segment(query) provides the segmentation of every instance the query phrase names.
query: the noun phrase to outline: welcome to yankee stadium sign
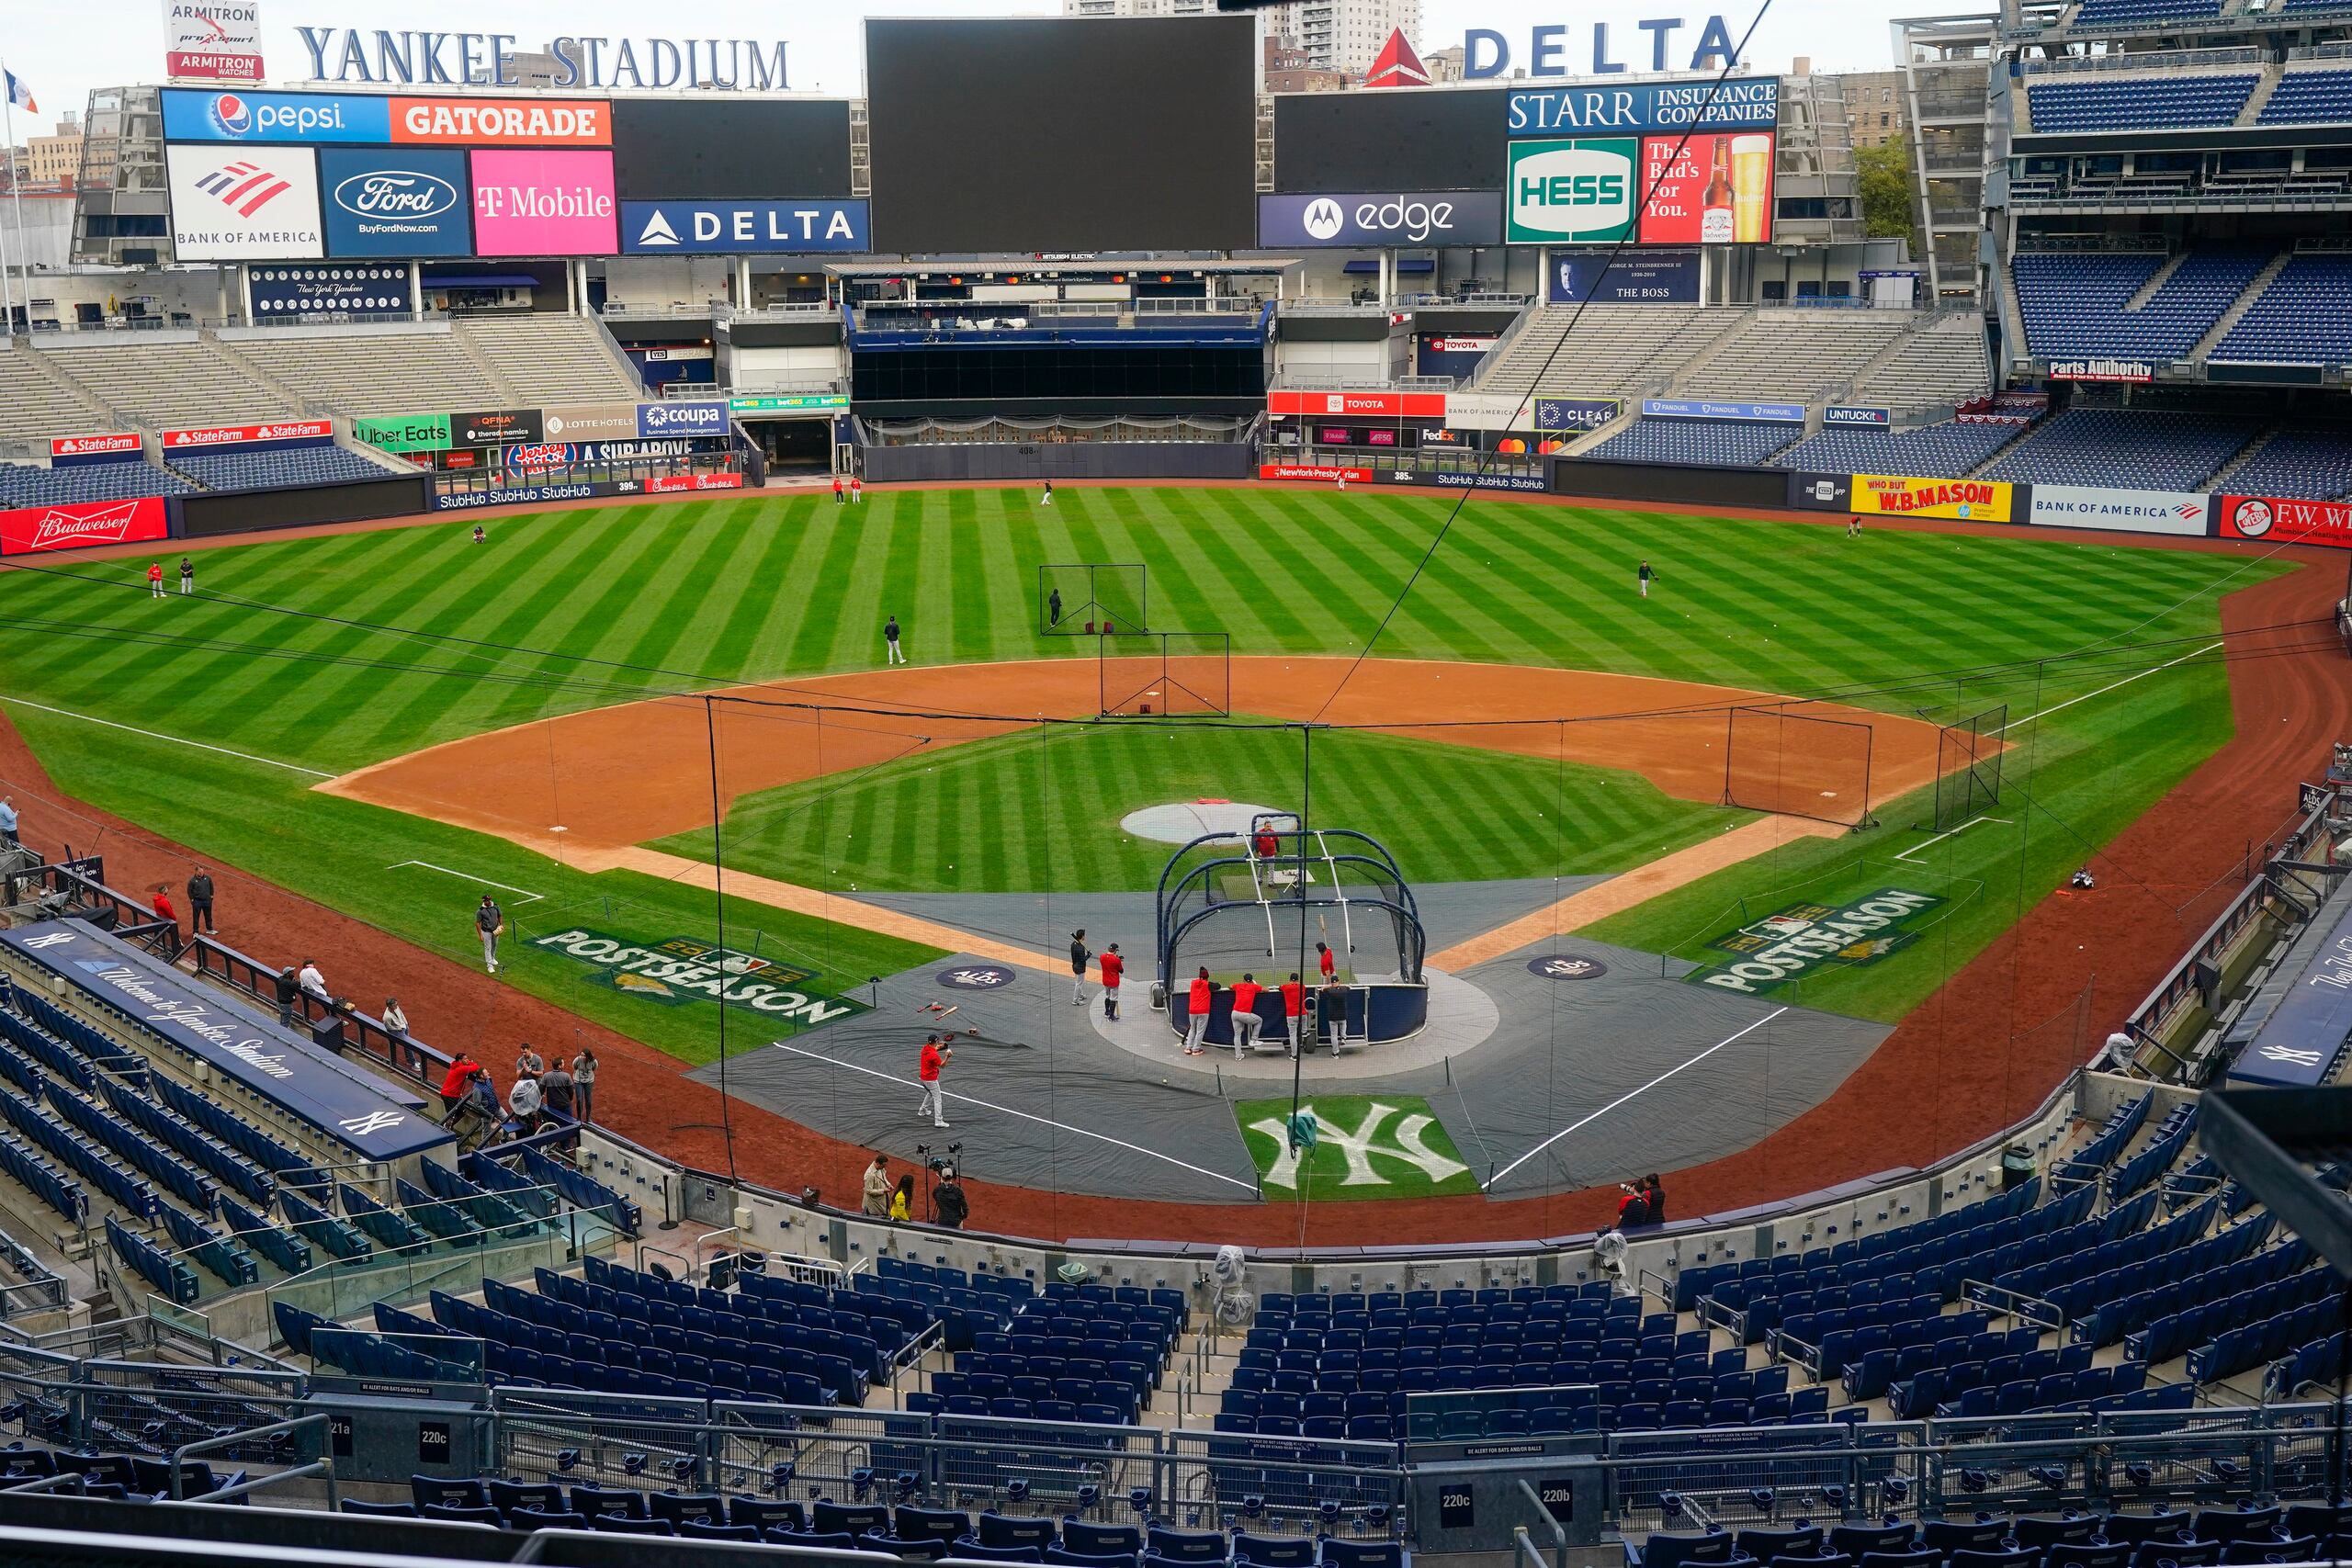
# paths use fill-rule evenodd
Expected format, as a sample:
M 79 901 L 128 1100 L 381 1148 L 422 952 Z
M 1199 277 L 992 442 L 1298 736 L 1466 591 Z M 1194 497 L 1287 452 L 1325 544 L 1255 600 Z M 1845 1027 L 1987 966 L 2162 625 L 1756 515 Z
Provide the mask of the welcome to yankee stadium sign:
M 1887 887 L 1841 905 L 1813 903 L 1795 904 L 1711 942 L 1710 948 L 1727 955 L 1728 961 L 1688 974 L 1686 980 L 1747 994 L 1760 994 L 1788 981 L 1802 979 L 1824 964 L 1869 965 L 1917 941 L 1917 931 L 1905 929 L 1914 919 L 1943 902 L 1940 897 Z

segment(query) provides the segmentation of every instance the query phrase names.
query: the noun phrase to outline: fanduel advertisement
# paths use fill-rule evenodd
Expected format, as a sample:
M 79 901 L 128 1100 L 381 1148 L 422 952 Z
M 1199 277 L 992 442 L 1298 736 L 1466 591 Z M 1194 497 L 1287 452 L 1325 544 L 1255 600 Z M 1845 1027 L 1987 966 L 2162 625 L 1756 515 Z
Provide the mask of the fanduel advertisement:
M 304 94 L 164 88 L 160 93 L 166 141 L 224 141 L 266 143 L 382 142 L 390 140 L 390 100 L 379 96 L 334 94 Z
M 565 150 L 485 151 L 471 154 L 472 208 L 476 254 L 484 256 L 611 255 L 617 253 L 616 205 L 613 194 L 613 165 L 611 152 Z
M 325 149 L 319 159 L 328 254 L 333 256 L 435 257 L 473 254 L 469 214 L 469 186 L 465 154 L 455 151 Z
M 1272 195 L 1259 197 L 1259 243 L 1266 248 L 1366 248 L 1408 246 L 1483 246 L 1501 243 L 1501 197 L 1493 191 L 1293 195 Z
M 628 254 L 862 253 L 868 250 L 868 202 L 862 200 L 686 202 L 627 201 L 621 204 L 622 250 Z
M 1510 145 L 1508 239 L 1510 243 L 1603 243 L 1621 240 L 1633 229 L 1635 216 L 1634 185 L 1640 143 L 1635 138 L 1515 141 Z
M 293 260 L 323 255 L 317 171 L 312 153 L 305 148 L 224 148 L 190 145 L 167 147 L 166 161 L 175 255 L 180 261 Z
M 258 266 L 246 270 L 252 310 L 255 321 L 286 319 L 290 317 L 370 314 L 408 314 L 413 308 L 407 266 L 387 264 L 372 265 Z

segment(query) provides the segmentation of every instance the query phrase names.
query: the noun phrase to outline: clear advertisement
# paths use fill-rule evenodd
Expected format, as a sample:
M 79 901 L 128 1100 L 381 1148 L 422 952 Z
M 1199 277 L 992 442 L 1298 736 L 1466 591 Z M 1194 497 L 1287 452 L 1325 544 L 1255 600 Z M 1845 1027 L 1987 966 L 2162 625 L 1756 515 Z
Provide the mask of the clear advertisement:
M 862 253 L 869 250 L 868 203 L 863 200 L 762 200 L 758 201 L 630 201 L 621 204 L 622 250 L 630 254 L 789 254 Z
M 2116 530 L 2145 534 L 2199 536 L 2207 536 L 2212 513 L 2209 495 L 2201 492 L 2167 492 L 2035 483 L 2031 490 L 2026 520 L 2036 525 Z
M 324 254 L 315 159 L 309 148 L 222 148 L 189 145 L 168 147 L 166 160 L 175 255 L 180 262 L 309 259 Z
M 611 255 L 618 251 L 611 155 L 607 151 L 491 151 L 475 152 L 471 156 L 473 226 L 477 254 L 487 256 Z
M 2352 549 L 2352 502 L 2310 501 L 2281 498 L 2222 495 L 2213 498 L 2222 537 L 2263 540 L 2273 544 L 2298 543 Z
M 409 314 L 413 309 L 407 266 L 387 263 L 377 265 L 339 265 L 256 266 L 246 269 L 253 318 L 261 321 L 358 315 Z
M 165 0 L 166 75 L 169 79 L 249 82 L 261 81 L 264 72 L 257 5 L 252 0 Z
M 1259 244 L 1271 248 L 1367 248 L 1406 246 L 1480 246 L 1498 243 L 1501 237 L 1501 197 L 1491 190 L 1415 193 L 1349 193 L 1263 195 L 1259 197 Z
M 429 257 L 473 254 L 469 220 L 469 187 L 465 154 L 456 151 L 329 149 L 319 153 L 328 254 L 334 256 Z
M 1513 141 L 1509 150 L 1507 241 L 1512 243 L 1607 243 L 1624 238 L 1634 228 L 1639 140 L 1630 138 Z
M 1770 132 L 1644 138 L 1640 181 L 1647 197 L 1639 224 L 1639 237 L 1644 243 L 1708 244 L 1767 243 L 1771 238 L 1773 138 Z
M 160 95 L 166 141 L 220 141 L 272 143 L 381 143 L 390 138 L 389 99 L 366 95 L 289 93 L 164 88 Z
M 1780 81 L 1776 76 L 1581 85 L 1513 91 L 1509 95 L 1508 130 L 1513 138 L 1599 132 L 1649 131 L 1679 132 L 1689 130 L 1773 130 L 1778 122 Z
M 1620 400 L 1606 398 L 1545 398 L 1537 400 L 1535 407 L 1535 427 L 1540 431 L 1591 431 L 1606 424 L 1618 416 L 1623 407 Z
M 0 511 L 0 555 L 11 556 L 96 546 L 154 540 L 167 536 L 165 503 L 159 498 L 147 497 L 131 500 L 72 503 Z
M 1855 513 L 1917 516 L 1985 522 L 2012 522 L 2014 487 L 2005 482 L 1858 474 L 1851 476 L 1850 509 Z
M 399 144 L 432 144 L 466 147 L 607 147 L 611 139 L 610 105 L 605 102 L 529 98 L 440 98 L 394 97 L 377 101 L 390 104 L 390 134 L 374 139 Z
M 1701 297 L 1701 255 L 1694 250 L 1667 251 L 1627 250 L 1616 253 L 1598 249 L 1590 251 L 1555 251 L 1549 255 L 1550 274 L 1547 282 L 1547 302 L 1617 304 L 1699 303 Z

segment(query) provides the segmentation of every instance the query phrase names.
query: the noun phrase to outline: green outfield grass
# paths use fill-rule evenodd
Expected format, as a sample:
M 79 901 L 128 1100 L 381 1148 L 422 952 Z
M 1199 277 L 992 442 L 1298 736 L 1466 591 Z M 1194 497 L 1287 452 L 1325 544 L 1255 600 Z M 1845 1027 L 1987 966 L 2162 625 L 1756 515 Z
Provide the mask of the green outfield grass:
M 62 558 L 0 573 L 0 694 L 329 774 L 490 728 L 673 689 L 879 665 L 883 617 L 897 613 L 917 663 L 1078 655 L 1073 640 L 1039 635 L 1035 566 L 1053 560 L 1143 561 L 1157 626 L 1225 628 L 1237 653 L 1354 652 L 1379 624 L 1454 498 L 1377 492 L 1065 488 L 1047 510 L 1025 489 L 874 492 L 865 503 L 742 497 L 487 519 L 488 544 L 467 543 L 474 515 L 439 525 L 262 542 L 199 554 L 198 599 L 148 599 L 141 561 Z M 2222 557 L 2048 540 L 1876 533 L 1849 542 L 1834 527 L 1473 502 L 1380 641 L 1380 654 L 1600 669 L 1804 693 L 1996 665 L 2116 637 L 2150 642 L 2211 631 L 2217 595 L 2277 569 Z M 710 934 L 707 896 L 625 875 L 582 876 L 499 841 L 312 794 L 309 775 L 12 705 L 9 710 L 65 788 L 218 858 L 461 956 L 473 886 L 395 863 L 422 858 L 548 895 L 523 913 L 635 938 Z M 1041 853 L 1092 868 L 1057 886 L 1129 886 L 1159 852 L 1110 842 L 1102 813 L 1199 794 L 1200 754 L 1140 729 L 1031 777 L 1018 741 L 981 744 L 842 784 L 831 813 L 866 812 L 874 874 L 903 886 L 1034 886 Z M 2021 856 L 1963 834 L 1936 863 L 1986 887 L 1939 940 L 1852 976 L 1849 1011 L 1906 1006 L 2083 857 L 2069 843 L 2109 835 L 2228 734 L 2222 672 L 2192 665 L 2059 711 L 2041 727 L 2043 811 Z M 1542 873 L 1683 840 L 1701 822 L 1636 783 L 1584 773 L 1570 781 L 1606 825 L 1569 846 L 1524 815 L 1543 807 L 1549 766 L 1351 737 L 1382 764 L 1318 779 L 1393 836 L 1413 878 Z M 1685 947 L 1735 897 L 1820 876 L 1860 840 L 1801 847 L 1627 917 L 1617 939 Z M 709 1050 L 707 1008 L 665 1008 L 582 981 L 580 964 L 543 953 L 515 964 L 515 982 L 690 1056 Z M 729 920 L 827 959 L 806 966 L 854 980 L 920 961 L 929 953 L 750 908 Z M 811 865 L 840 847 L 782 792 L 741 807 L 744 852 Z M 1850 699 L 1896 709 L 2032 699 L 2030 680 L 1862 694 Z M 978 809 L 1033 822 L 976 884 L 951 815 Z M 2041 688 L 2051 705 L 2115 677 L 2058 669 Z M 1428 825 L 1466 789 L 1497 821 Z M 1631 573 L 1646 558 L 1660 574 L 1650 601 L 1634 598 Z

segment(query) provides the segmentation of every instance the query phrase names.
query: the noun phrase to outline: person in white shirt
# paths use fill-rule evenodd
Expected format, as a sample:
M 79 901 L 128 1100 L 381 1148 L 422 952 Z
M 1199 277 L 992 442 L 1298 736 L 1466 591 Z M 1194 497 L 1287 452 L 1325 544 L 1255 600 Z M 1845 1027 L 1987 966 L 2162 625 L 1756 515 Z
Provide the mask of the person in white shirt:
M 396 998 L 387 998 L 380 1020 L 388 1032 L 396 1036 L 406 1036 L 409 1027 L 408 1021 Z
M 304 992 L 322 1003 L 330 1002 L 332 998 L 322 973 L 311 959 L 306 956 L 298 974 L 298 983 Z

